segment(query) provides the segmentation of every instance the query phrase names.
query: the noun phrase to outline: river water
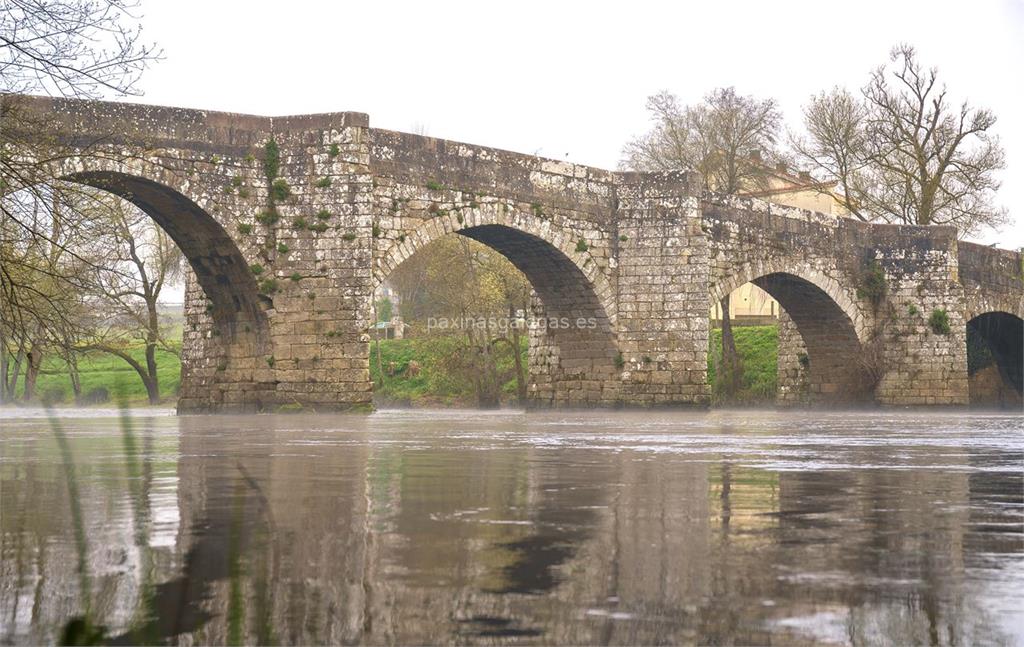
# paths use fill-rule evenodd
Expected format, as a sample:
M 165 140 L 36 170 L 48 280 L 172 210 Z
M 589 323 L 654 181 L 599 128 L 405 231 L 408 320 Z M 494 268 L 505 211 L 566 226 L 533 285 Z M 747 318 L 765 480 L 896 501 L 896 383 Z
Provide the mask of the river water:
M 0 411 L 0 644 L 51 643 L 67 632 L 115 643 L 626 644 L 1024 644 L 1024 420 L 1020 415 L 766 412 L 654 413 L 382 412 L 367 416 L 176 417 L 155 411 L 120 420 L 114 411 L 62 411 L 55 421 L 39 411 Z

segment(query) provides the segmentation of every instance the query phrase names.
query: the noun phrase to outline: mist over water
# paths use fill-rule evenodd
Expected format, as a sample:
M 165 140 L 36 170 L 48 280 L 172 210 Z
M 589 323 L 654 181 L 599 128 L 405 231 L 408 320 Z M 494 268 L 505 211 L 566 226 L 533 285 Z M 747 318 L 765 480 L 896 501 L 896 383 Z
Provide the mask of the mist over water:
M 54 643 L 74 618 L 87 618 L 107 642 L 286 643 L 633 644 L 678 643 L 835 644 L 1024 644 L 1024 419 L 1020 414 L 742 411 L 709 413 L 385 411 L 368 416 L 172 416 L 162 412 L 136 413 L 124 427 L 115 412 L 62 411 L 57 430 L 40 411 L 0 411 L 0 644 Z

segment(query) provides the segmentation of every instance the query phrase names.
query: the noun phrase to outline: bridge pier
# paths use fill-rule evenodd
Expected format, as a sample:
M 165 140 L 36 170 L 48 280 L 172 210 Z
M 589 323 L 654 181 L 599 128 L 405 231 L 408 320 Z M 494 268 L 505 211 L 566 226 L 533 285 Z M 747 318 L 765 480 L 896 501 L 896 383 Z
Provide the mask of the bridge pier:
M 878 402 L 883 405 L 906 406 L 942 405 L 961 406 L 968 404 L 966 325 L 964 318 L 964 288 L 959 282 L 956 231 L 950 227 L 912 227 L 892 225 L 877 225 L 872 228 L 874 247 L 874 260 L 885 274 L 886 294 L 876 308 L 876 330 L 882 349 L 880 356 L 871 360 L 883 362 L 879 369 L 882 373 L 875 390 Z

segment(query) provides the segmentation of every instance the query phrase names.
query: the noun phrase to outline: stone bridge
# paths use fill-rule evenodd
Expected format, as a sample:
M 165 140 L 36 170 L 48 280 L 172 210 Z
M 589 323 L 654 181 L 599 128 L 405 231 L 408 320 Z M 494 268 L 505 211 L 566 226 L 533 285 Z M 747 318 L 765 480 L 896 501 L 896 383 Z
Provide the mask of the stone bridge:
M 39 178 L 60 178 L 113 192 L 145 210 L 180 246 L 195 272 L 187 290 L 179 411 L 271 410 L 290 404 L 318 410 L 366 407 L 372 400 L 369 360 L 373 291 L 395 268 L 424 245 L 453 232 L 478 240 L 502 253 L 527 276 L 534 290 L 534 319 L 568 325 L 535 326 L 530 332 L 530 399 L 533 406 L 703 405 L 709 401 L 707 366 L 710 305 L 749 280 L 765 289 L 780 303 L 779 401 L 892 405 L 960 405 L 968 403 L 967 327 L 986 339 L 1005 381 L 1020 392 L 1024 290 L 1022 254 L 959 242 L 951 228 L 868 224 L 759 202 L 701 196 L 693 174 L 613 172 L 484 147 L 372 128 L 365 113 L 338 113 L 273 118 L 163 107 L 7 95 L 3 98 L 4 138 L 12 156 L 41 163 Z M 949 331 L 928 324 L 938 311 L 948 316 Z

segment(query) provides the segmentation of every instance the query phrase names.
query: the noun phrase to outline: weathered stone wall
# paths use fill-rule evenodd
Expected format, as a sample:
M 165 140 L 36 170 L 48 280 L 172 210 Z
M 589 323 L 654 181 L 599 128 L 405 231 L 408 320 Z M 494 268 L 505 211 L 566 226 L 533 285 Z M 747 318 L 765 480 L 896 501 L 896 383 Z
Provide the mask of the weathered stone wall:
M 788 407 L 809 404 L 811 400 L 810 384 L 808 379 L 809 357 L 806 346 L 794 322 L 784 309 L 779 314 L 777 325 L 777 404 Z
M 623 380 L 623 400 L 637 404 L 706 404 L 710 398 L 706 375 L 709 327 L 709 303 L 705 287 L 708 252 L 707 241 L 701 230 L 700 206 L 696 194 L 694 176 L 685 173 L 645 174 L 621 174 L 618 188 L 619 208 L 617 215 L 618 324 Z
M 885 371 L 876 389 L 877 398 L 884 403 L 908 405 L 960 405 L 968 403 L 966 337 L 962 306 L 964 289 L 957 280 L 956 238 L 954 229 L 947 227 L 914 227 L 895 225 L 872 225 L 873 257 L 885 272 L 886 294 L 880 306 L 878 330 L 881 340 Z M 944 311 L 949 322 L 949 332 L 933 329 L 928 320 Z
M 352 113 L 270 118 L 124 104 L 4 97 L 4 109 L 16 108 L 46 136 L 8 126 L 4 135 L 23 143 L 25 158 L 53 158 L 38 181 L 59 177 L 101 188 L 131 200 L 152 216 L 182 248 L 195 273 L 187 288 L 181 411 L 271 409 L 292 405 L 316 410 L 370 405 L 369 346 L 373 290 L 404 260 L 439 237 L 455 232 L 481 241 L 507 256 L 532 282 L 536 319 L 570 321 L 569 328 L 534 328 L 530 334 L 530 396 L 533 406 L 706 404 L 709 305 L 749 280 L 769 291 L 787 311 L 780 324 L 779 395 L 780 402 L 876 402 L 895 405 L 964 404 L 967 399 L 966 323 L 993 310 L 1018 318 L 1024 313 L 1021 254 L 958 243 L 951 229 L 872 225 L 751 200 L 699 199 L 691 175 L 617 173 L 483 147 L 369 128 L 367 115 Z M 936 311 L 946 312 L 950 330 L 936 332 L 927 320 Z M 271 140 L 279 150 L 271 173 L 266 163 Z M 884 288 L 870 289 L 872 275 Z

